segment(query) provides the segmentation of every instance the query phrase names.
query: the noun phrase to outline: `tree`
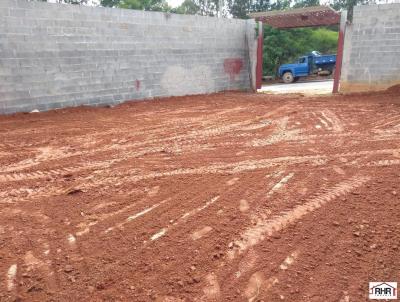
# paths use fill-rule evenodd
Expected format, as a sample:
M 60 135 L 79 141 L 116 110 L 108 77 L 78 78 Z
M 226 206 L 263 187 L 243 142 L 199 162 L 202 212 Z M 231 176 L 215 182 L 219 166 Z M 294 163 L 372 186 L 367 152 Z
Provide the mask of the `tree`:
M 73 4 L 77 5 L 86 4 L 88 3 L 88 0 L 55 0 L 56 3 L 60 3 Z M 48 0 L 37 0 L 35 1 L 44 2 L 48 2 Z
M 284 30 L 276 29 L 266 25 L 264 27 L 264 43 L 263 66 L 264 74 L 275 76 L 278 68 L 281 64 L 293 62 L 295 60 L 300 56 L 308 53 L 314 50 L 320 51 L 322 53 L 335 53 L 337 50 L 337 46 L 338 32 L 324 27 L 315 29 L 308 28 L 304 28 Z
M 172 13 L 183 14 L 189 14 L 191 15 L 198 14 L 200 10 L 200 8 L 196 3 L 191 0 L 185 0 L 179 7 L 173 8 L 171 10 Z
M 74 4 L 76 5 L 87 4 L 88 0 L 58 0 L 57 2 L 59 3 Z
M 101 0 L 100 2 L 101 6 L 106 7 L 116 7 L 120 2 L 120 0 Z
M 347 19 L 352 22 L 353 14 L 353 10 L 354 6 L 358 5 L 375 4 L 376 4 L 376 0 L 333 0 L 330 4 L 330 6 L 336 10 L 347 10 Z
M 227 0 L 227 5 L 229 9 L 230 14 L 234 17 L 243 19 L 248 18 L 248 14 L 250 13 L 251 6 L 251 2 L 248 0 Z
M 282 10 L 290 8 L 291 2 L 291 0 L 279 0 L 275 1 L 265 0 L 257 0 L 257 1 L 251 3 L 250 11 L 253 12 L 269 11 L 274 10 Z
M 149 11 L 169 11 L 170 9 L 166 0 L 101 0 L 100 2 L 101 6 L 108 7 L 116 7 L 128 9 L 144 10 Z
M 249 0 L 227 0 L 227 7 L 230 15 L 236 18 L 248 18 L 248 14 L 252 12 L 256 12 L 276 10 L 281 10 L 290 8 L 291 0 L 279 0 L 275 1 L 267 0 L 259 0 L 255 1 Z
M 318 0 L 298 0 L 300 1 L 295 1 L 295 5 L 294 3 L 293 8 L 302 8 L 307 7 L 318 6 L 320 5 L 320 1 Z
M 198 14 L 205 16 L 217 16 L 219 11 L 220 11 L 220 1 L 218 0 L 194 0 L 194 1 L 199 8 L 199 12 Z M 226 16 L 226 12 L 223 12 L 221 7 L 221 16 Z
M 118 7 L 128 9 L 144 10 L 149 11 L 168 11 L 169 9 L 168 3 L 164 0 L 121 0 L 117 5 Z

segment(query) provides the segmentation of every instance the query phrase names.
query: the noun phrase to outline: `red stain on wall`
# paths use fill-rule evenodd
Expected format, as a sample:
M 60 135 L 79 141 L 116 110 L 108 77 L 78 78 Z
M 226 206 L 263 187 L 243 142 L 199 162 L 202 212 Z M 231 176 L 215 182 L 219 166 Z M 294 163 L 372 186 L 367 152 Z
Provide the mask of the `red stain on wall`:
M 139 91 L 140 90 L 140 86 L 141 84 L 139 80 L 136 80 L 135 85 L 137 91 Z
M 242 69 L 243 67 L 243 59 L 239 58 L 228 58 L 224 60 L 224 71 L 228 74 L 229 74 L 231 80 L 234 80 L 236 75 L 238 75 Z

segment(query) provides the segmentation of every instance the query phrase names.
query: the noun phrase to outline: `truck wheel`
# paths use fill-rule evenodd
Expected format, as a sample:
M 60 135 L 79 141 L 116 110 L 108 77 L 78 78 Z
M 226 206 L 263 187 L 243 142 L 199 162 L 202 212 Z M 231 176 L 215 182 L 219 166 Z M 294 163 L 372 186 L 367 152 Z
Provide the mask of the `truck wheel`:
M 282 79 L 284 82 L 285 83 L 293 83 L 294 79 L 293 74 L 290 72 L 285 72 L 282 77 Z

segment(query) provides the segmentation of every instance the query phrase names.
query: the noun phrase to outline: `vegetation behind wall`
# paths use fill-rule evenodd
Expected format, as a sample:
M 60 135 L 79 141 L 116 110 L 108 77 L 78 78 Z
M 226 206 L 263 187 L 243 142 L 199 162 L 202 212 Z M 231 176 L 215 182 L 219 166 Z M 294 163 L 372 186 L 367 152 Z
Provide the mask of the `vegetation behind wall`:
M 265 24 L 264 29 L 263 68 L 264 75 L 271 76 L 275 76 L 280 65 L 286 63 L 291 63 L 301 56 L 314 50 L 318 51 L 324 54 L 336 53 L 337 49 L 338 32 L 336 27 L 306 28 L 283 30 L 273 28 Z

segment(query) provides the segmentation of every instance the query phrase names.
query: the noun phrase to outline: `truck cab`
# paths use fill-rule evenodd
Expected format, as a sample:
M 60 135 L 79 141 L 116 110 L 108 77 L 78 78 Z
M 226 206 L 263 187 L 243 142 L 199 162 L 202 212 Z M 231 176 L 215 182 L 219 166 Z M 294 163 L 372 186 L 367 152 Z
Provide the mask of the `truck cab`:
M 303 56 L 293 63 L 289 64 L 284 64 L 279 67 L 279 74 L 280 78 L 282 78 L 285 83 L 290 83 L 295 82 L 302 76 L 308 76 L 311 69 L 312 69 L 310 65 L 311 61 L 308 56 Z

